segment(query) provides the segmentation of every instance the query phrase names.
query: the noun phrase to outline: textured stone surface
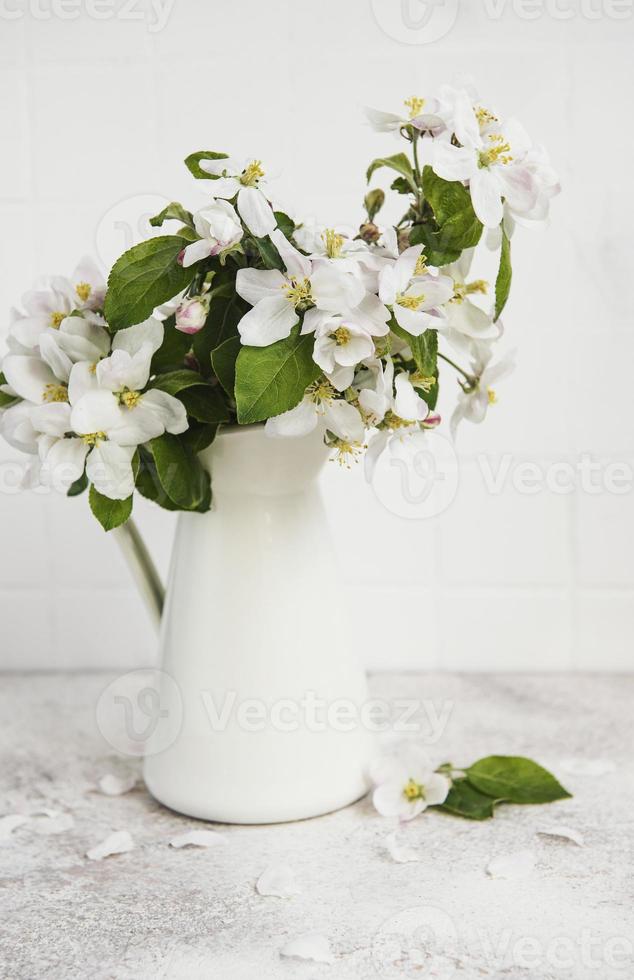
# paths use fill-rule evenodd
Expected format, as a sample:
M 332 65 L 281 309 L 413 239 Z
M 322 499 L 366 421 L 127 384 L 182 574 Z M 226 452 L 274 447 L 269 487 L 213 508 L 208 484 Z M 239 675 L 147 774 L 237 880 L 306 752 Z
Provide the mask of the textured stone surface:
M 632 701 L 634 677 L 590 675 L 385 675 L 373 678 L 374 693 L 390 699 L 426 698 L 448 721 L 430 752 L 437 760 L 465 764 L 489 752 L 528 754 L 554 770 L 575 797 L 547 807 L 504 807 L 491 822 L 476 824 L 432 812 L 399 831 L 399 840 L 421 853 L 420 863 L 394 864 L 383 844 L 394 825 L 376 814 L 367 800 L 336 814 L 295 824 L 258 827 L 222 827 L 225 847 L 170 849 L 169 838 L 205 825 L 169 812 L 151 799 L 141 785 L 122 797 L 108 797 L 96 791 L 96 780 L 122 765 L 96 729 L 94 708 L 110 674 L 4 676 L 0 707 L 4 733 L 0 768 L 1 814 L 32 814 L 44 808 L 73 814 L 74 826 L 58 834 L 44 834 L 46 818 L 36 816 L 0 844 L 2 978 L 92 978 L 122 980 L 153 978 L 214 978 L 232 980 L 415 978 L 529 980 L 630 980 L 634 976 L 632 850 Z M 308 930 L 324 934 L 336 958 L 332 965 L 280 959 L 279 949 Z M 254 884 L 267 865 L 282 861 L 294 868 L 303 894 L 285 899 L 258 896 Z M 526 849 L 534 851 L 536 866 L 530 878 L 492 879 L 484 871 L 493 856 Z M 118 829 L 131 832 L 134 850 L 96 863 L 85 859 L 86 851 Z M 540 827 L 568 825 L 584 835 L 585 847 L 536 835 Z

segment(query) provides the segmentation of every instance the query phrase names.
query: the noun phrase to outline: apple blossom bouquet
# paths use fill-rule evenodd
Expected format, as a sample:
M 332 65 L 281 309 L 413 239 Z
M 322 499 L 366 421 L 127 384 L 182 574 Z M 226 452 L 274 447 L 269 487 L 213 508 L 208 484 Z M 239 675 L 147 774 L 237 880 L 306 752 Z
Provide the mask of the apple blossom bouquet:
M 442 86 L 435 98 L 407 98 L 403 114 L 366 110 L 372 127 L 402 137 L 406 150 L 374 159 L 366 172 L 369 183 L 377 172 L 391 171 L 391 190 L 405 212 L 395 224 L 377 224 L 386 194 L 375 187 L 364 198 L 365 216 L 356 234 L 296 221 L 272 205 L 261 160 L 235 161 L 223 152 L 199 151 L 186 158 L 187 169 L 209 190 L 209 202 L 194 214 L 175 202 L 150 220 L 154 227 L 173 222 L 175 230 L 135 245 L 117 260 L 105 284 L 96 266 L 85 259 L 70 279 L 57 277 L 24 297 L 22 311 L 14 311 L 0 377 L 1 433 L 8 442 L 31 456 L 24 483 L 60 485 L 72 496 L 90 487 L 90 508 L 107 531 L 130 517 L 135 490 L 168 509 L 205 512 L 211 505 L 210 478 L 197 454 L 211 444 L 220 425 L 264 424 L 271 438 L 300 436 L 319 427 L 336 457 L 346 463 L 364 451 L 368 474 L 385 448 L 410 440 L 426 440 L 441 421 L 436 411 L 441 367 L 457 377 L 457 403 L 450 422 L 481 421 L 496 397 L 492 384 L 509 370 L 509 362 L 493 360 L 511 282 L 511 239 L 515 226 L 543 223 L 559 184 L 543 149 L 533 145 L 520 125 L 483 107 L 472 90 Z M 496 255 L 495 285 L 469 275 L 474 252 L 480 244 Z

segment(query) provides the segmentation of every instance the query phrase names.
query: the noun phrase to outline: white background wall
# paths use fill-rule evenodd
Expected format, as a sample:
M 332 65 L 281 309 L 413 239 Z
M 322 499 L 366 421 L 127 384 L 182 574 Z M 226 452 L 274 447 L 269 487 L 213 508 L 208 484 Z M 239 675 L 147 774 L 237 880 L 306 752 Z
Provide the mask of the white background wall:
M 462 431 L 460 491 L 451 507 L 435 520 L 406 521 L 385 510 L 361 476 L 328 466 L 323 489 L 345 566 L 359 643 L 374 668 L 547 669 L 631 669 L 634 632 L 634 444 L 632 432 L 634 342 L 631 220 L 634 206 L 632 112 L 634 17 L 630 0 L 531 0 L 445 0 L 422 33 L 412 24 L 424 7 L 395 0 L 176 0 L 161 30 L 155 9 L 140 0 L 0 0 L 0 309 L 6 312 L 39 273 L 68 273 L 87 250 L 106 263 L 138 237 L 138 219 L 164 197 L 197 206 L 201 194 L 180 161 L 188 152 L 205 147 L 263 158 L 284 202 L 327 223 L 357 223 L 368 160 L 397 149 L 390 137 L 373 134 L 363 123 L 362 104 L 395 110 L 407 95 L 425 94 L 460 71 L 474 75 L 484 103 L 520 117 L 531 133 L 548 147 L 565 185 L 546 234 L 519 233 L 514 244 L 515 282 L 505 318 L 509 345 L 519 348 L 518 372 L 499 388 L 499 400 L 485 425 Z M 71 502 L 46 493 L 0 494 L 0 665 L 8 668 L 133 666 L 153 660 L 154 636 L 119 553 L 89 515 L 85 497 Z M 602 466 L 593 479 L 598 491 L 520 493 L 513 483 L 514 466 L 529 460 L 544 468 L 561 461 L 577 464 L 585 452 Z M 141 502 L 136 513 L 164 570 L 174 526 L 171 516 Z M 512 471 L 501 494 L 487 492 L 481 469 L 506 455 Z M 605 487 L 614 461 L 631 468 L 620 494 Z M 16 457 L 3 445 L 0 461 Z M 424 44 L 426 33 L 445 34 Z

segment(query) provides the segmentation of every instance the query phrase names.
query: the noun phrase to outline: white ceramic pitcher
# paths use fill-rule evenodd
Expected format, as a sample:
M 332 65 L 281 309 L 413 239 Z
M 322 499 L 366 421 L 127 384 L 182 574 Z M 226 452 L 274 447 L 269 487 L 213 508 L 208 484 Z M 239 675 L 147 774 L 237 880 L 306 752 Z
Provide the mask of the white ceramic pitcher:
M 345 627 L 344 599 L 316 477 L 329 455 L 319 431 L 298 439 L 267 438 L 263 426 L 225 427 L 201 457 L 212 476 L 213 506 L 207 515 L 180 513 L 161 627 L 161 669 L 177 683 L 163 686 L 161 707 L 180 711 L 181 705 L 169 704 L 176 688 L 182 703 L 182 730 L 170 746 L 154 755 L 151 739 L 144 769 L 147 788 L 159 801 L 180 812 L 203 819 L 234 823 L 265 823 L 316 816 L 351 803 L 365 794 L 370 740 L 358 717 L 366 695 L 365 678 Z M 152 577 L 145 574 L 145 588 L 152 591 Z

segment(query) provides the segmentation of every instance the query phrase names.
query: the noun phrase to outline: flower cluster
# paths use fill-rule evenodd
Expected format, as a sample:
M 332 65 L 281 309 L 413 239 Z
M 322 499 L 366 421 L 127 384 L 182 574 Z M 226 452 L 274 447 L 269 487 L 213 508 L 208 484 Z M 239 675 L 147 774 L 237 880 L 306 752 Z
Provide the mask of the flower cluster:
M 212 442 L 219 425 L 264 423 L 270 437 L 299 437 L 319 427 L 340 461 L 347 463 L 365 450 L 368 474 L 387 445 L 426 439 L 441 420 L 436 411 L 441 366 L 456 373 L 458 398 L 451 422 L 481 421 L 497 398 L 492 385 L 510 369 L 510 360 L 496 361 L 493 355 L 511 282 L 511 240 L 516 224 L 534 225 L 545 220 L 558 183 L 545 154 L 513 119 L 504 122 L 468 88 L 442 87 L 434 98 L 407 98 L 403 114 L 366 110 L 373 128 L 401 136 L 406 151 L 375 159 L 367 170 L 368 182 L 379 172 L 391 171 L 391 190 L 403 204 L 403 216 L 396 225 L 377 224 L 386 193 L 375 187 L 364 196 L 365 215 L 357 234 L 295 222 L 272 204 L 261 160 L 235 161 L 222 152 L 193 152 L 184 162 L 210 195 L 206 205 L 193 215 L 178 203 L 169 204 L 151 223 L 177 222 L 176 232 L 136 244 L 115 263 L 106 288 L 96 269 L 85 262 L 69 280 L 54 278 L 46 289 L 24 297 L 24 312 L 14 315 L 0 377 L 1 432 L 10 443 L 33 456 L 28 482 L 60 481 L 72 494 L 91 484 L 91 507 L 106 528 L 129 517 L 134 488 L 169 509 L 206 510 L 210 501 L 209 479 L 197 454 Z M 498 267 L 492 284 L 472 274 L 480 243 Z M 103 505 L 103 498 L 121 502 L 119 509 Z

